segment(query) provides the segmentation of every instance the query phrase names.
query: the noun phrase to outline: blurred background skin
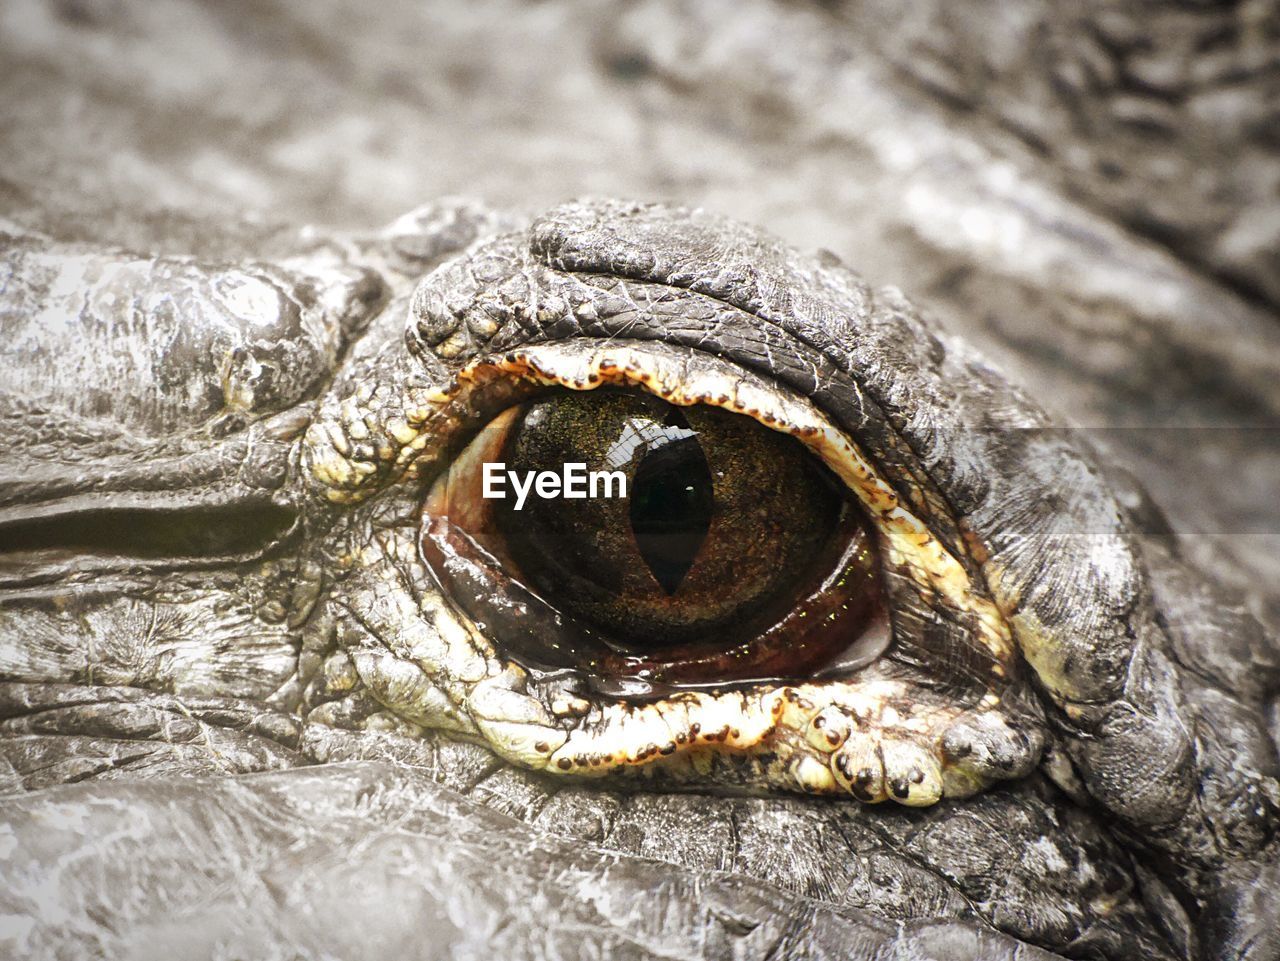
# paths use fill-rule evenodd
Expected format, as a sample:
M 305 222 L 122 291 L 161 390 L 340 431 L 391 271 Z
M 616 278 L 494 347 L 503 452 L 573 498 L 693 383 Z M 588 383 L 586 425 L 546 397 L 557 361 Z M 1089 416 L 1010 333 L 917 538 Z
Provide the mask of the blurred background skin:
M 762 225 L 800 247 L 827 247 L 876 284 L 896 284 L 925 304 L 946 327 L 970 340 L 1071 427 L 1086 429 L 1108 464 L 1135 471 L 1197 555 L 1250 594 L 1259 612 L 1280 613 L 1280 13 L 1274 1 L 1222 5 L 1116 2 L 819 3 L 706 0 L 680 2 L 287 3 L 0 0 L 0 227 L 9 233 L 213 259 L 277 256 L 298 248 L 300 230 L 370 230 L 427 201 L 460 194 L 525 215 L 575 195 L 613 195 L 702 205 Z

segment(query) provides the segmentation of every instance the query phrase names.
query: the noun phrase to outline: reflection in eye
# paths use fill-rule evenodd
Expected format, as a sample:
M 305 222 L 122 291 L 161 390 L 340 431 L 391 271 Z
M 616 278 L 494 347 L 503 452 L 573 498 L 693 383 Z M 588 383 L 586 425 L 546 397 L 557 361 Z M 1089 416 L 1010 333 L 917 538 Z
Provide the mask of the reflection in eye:
M 822 464 L 796 440 L 743 416 L 699 404 L 680 408 L 647 393 L 557 391 L 503 413 L 471 445 L 427 498 L 422 554 L 447 594 L 460 599 L 471 619 L 502 636 L 505 650 L 523 666 L 539 672 L 571 671 L 601 694 L 660 696 L 684 688 L 794 679 L 853 670 L 878 658 L 888 643 L 889 629 L 873 535 L 864 516 Z M 488 500 L 481 497 L 482 464 L 498 461 L 520 476 L 584 463 L 587 471 L 621 471 L 629 497 L 528 498 L 518 511 L 515 498 Z

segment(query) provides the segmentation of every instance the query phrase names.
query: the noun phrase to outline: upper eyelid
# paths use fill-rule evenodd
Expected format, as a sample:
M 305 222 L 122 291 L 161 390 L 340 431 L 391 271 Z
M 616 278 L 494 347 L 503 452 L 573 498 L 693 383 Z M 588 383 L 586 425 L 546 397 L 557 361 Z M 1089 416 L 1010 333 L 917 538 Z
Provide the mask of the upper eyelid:
M 411 302 L 406 333 L 408 348 L 427 363 L 460 366 L 474 359 L 576 334 L 608 342 L 654 340 L 689 347 L 763 375 L 821 408 L 844 431 L 856 437 L 901 497 L 965 567 L 970 577 L 981 577 L 951 508 L 895 419 L 903 416 L 882 408 L 875 397 L 902 394 L 910 379 L 868 389 L 857 358 L 847 342 L 855 332 L 866 350 L 901 349 L 908 340 L 923 364 L 933 357 L 937 343 L 929 333 L 907 339 L 895 325 L 912 310 L 895 291 L 874 291 L 840 264 L 826 261 L 816 270 L 805 270 L 785 257 L 776 243 L 757 240 L 752 250 L 766 267 L 751 266 L 741 260 L 722 271 L 708 267 L 705 277 L 687 266 L 677 269 L 685 250 L 658 253 L 667 263 L 632 269 L 606 256 L 567 255 L 548 240 L 547 218 L 523 234 L 507 235 L 442 266 L 418 285 Z M 753 282 L 734 283 L 735 277 L 758 278 Z M 575 250 L 591 247 L 586 239 Z M 827 304 L 824 293 L 838 300 Z

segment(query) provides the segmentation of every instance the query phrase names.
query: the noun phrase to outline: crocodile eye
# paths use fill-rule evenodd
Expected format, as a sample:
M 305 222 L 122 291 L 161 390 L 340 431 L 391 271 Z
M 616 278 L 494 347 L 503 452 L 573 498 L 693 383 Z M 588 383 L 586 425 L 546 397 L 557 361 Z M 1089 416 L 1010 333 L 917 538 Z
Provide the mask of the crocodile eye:
M 859 667 L 881 654 L 890 634 L 871 527 L 826 468 L 801 443 L 750 418 L 704 405 L 677 406 L 649 394 L 604 389 L 553 392 L 508 409 L 471 443 L 427 498 L 422 537 L 423 557 L 447 593 L 460 600 L 470 618 L 503 639 L 504 652 L 532 671 L 573 670 L 602 694 L 657 695 L 676 689 L 797 678 Z
M 364 614 L 342 615 L 363 679 L 376 700 L 412 724 L 481 740 L 514 764 L 570 776 L 636 775 L 673 784 L 782 789 L 924 805 L 1026 774 L 1039 762 L 1044 728 L 1024 676 L 1009 617 L 988 587 L 991 553 L 968 519 L 988 465 L 945 435 L 974 412 L 933 413 L 953 395 L 932 385 L 948 350 L 916 325 L 910 304 L 894 292 L 875 293 L 826 258 L 808 261 L 774 240 L 699 212 L 606 203 L 565 206 L 522 233 L 498 237 L 426 276 L 413 294 L 405 343 L 420 362 L 390 387 L 364 383 L 308 429 L 301 462 L 330 504 L 351 504 L 374 525 L 349 528 L 340 558 L 362 590 Z M 953 504 L 937 479 L 959 473 L 965 479 Z M 896 374 L 919 362 L 920 383 Z

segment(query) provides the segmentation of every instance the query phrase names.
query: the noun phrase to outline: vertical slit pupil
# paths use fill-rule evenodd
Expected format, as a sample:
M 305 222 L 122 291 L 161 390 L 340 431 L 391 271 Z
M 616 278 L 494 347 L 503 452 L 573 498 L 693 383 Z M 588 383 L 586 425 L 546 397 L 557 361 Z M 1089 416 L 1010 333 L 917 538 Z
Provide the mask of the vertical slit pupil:
M 702 446 L 680 412 L 674 409 L 665 420 L 666 430 L 653 443 L 636 468 L 632 481 L 629 517 L 639 554 L 648 565 L 655 579 L 668 596 L 674 595 L 692 566 L 709 530 L 714 510 L 713 478 Z

